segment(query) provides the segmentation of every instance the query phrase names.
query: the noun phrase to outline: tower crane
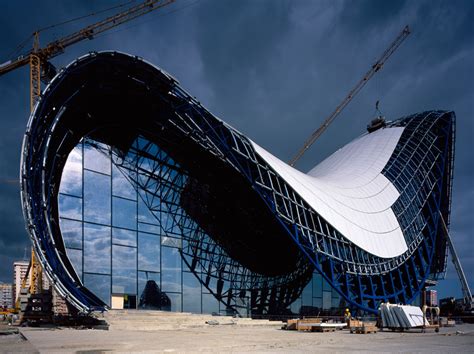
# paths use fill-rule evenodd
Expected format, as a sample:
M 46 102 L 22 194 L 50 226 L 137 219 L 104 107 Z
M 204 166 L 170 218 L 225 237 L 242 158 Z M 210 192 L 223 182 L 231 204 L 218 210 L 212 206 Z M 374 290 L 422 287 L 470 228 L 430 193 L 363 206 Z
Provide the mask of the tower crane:
M 51 42 L 40 48 L 39 39 L 40 30 L 33 33 L 33 48 L 25 54 L 1 64 L 0 65 L 0 76 L 25 65 L 30 65 L 30 109 L 32 111 L 41 93 L 41 78 L 51 79 L 55 73 L 54 67 L 49 60 L 63 53 L 67 47 L 86 39 L 92 39 L 97 35 L 136 18 L 173 3 L 176 0 L 147 0 L 140 4 L 129 8 L 105 19 L 85 27 L 73 33 Z
M 322 134 L 335 119 L 349 103 L 360 91 L 373 76 L 382 68 L 384 64 L 408 36 L 411 32 L 408 26 L 405 26 L 398 36 L 384 52 L 380 58 L 375 63 L 364 76 L 349 93 L 330 115 L 326 118 L 321 126 L 311 134 L 311 135 L 305 142 L 303 146 L 289 162 L 289 166 L 294 166 L 296 163 L 311 146 Z
M 30 110 L 33 110 L 41 94 L 41 80 L 48 81 L 54 77 L 56 70 L 49 60 L 63 53 L 67 47 L 77 43 L 86 39 L 92 39 L 97 35 L 146 14 L 173 3 L 176 0 L 146 0 L 141 3 L 93 24 L 87 26 L 79 30 L 61 38 L 53 41 L 40 48 L 39 37 L 41 30 L 38 30 L 33 33 L 33 47 L 25 54 L 12 59 L 0 64 L 0 76 L 28 64 L 30 68 Z M 40 295 L 42 291 L 42 269 L 32 248 L 30 261 L 26 275 L 22 282 L 22 289 L 28 293 Z M 29 288 L 26 289 L 27 278 L 31 272 Z M 18 308 L 21 301 L 20 299 L 15 299 Z

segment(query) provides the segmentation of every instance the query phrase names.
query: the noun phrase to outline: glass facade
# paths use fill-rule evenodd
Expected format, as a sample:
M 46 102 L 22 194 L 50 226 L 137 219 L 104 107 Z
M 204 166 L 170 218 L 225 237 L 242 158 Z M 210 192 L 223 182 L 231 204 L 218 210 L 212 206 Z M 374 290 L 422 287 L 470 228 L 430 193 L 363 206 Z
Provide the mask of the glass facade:
M 58 199 L 59 203 L 60 226 L 67 254 L 78 276 L 86 287 L 108 305 L 112 305 L 112 296 L 122 296 L 126 307 L 198 313 L 227 313 L 226 305 L 220 301 L 202 285 L 204 275 L 199 272 L 192 273 L 180 253 L 183 241 L 179 230 L 168 214 L 158 208 L 152 212 L 146 204 L 148 195 L 136 190 L 124 174 L 114 163 L 114 157 L 105 153 L 109 147 L 85 138 L 70 153 L 63 171 Z M 295 314 L 312 313 L 328 314 L 338 312 L 341 307 L 341 298 L 322 277 L 319 273 L 315 272 L 298 299 L 287 309 Z M 209 285 L 211 289 L 217 287 L 217 281 L 211 280 Z M 251 313 L 240 313 L 245 316 Z
M 354 309 L 376 313 L 381 302 L 413 303 L 427 280 L 442 277 L 446 266 L 446 241 L 442 232 L 443 220 L 449 229 L 455 134 L 455 113 L 446 111 L 427 111 L 388 122 L 385 127 L 355 140 L 365 153 L 356 153 L 346 144 L 336 160 L 351 170 L 340 174 L 349 184 L 355 171 L 368 178 L 363 169 L 374 162 L 373 190 L 364 184 L 339 207 L 339 196 L 329 193 L 331 208 L 320 205 L 306 192 L 308 179 L 293 170 L 208 111 L 170 76 L 139 58 L 116 52 L 101 52 L 83 56 L 60 72 L 49 85 L 28 123 L 23 143 L 21 174 L 21 200 L 28 230 L 40 263 L 54 282 L 56 290 L 81 312 L 102 311 L 105 305 L 178 311 L 236 313 L 259 316 L 312 312 L 330 313 L 343 303 L 338 294 Z M 343 217 L 350 215 L 361 229 L 382 235 L 399 227 L 391 244 L 364 232 L 357 232 L 333 212 Z M 380 151 L 377 159 L 370 147 L 382 147 Z M 357 205 L 358 215 L 348 210 Z M 322 171 L 333 171 L 330 163 Z M 335 179 L 327 174 L 330 186 Z M 392 137 L 386 145 L 385 133 Z M 374 211 L 381 215 L 367 217 Z M 388 180 L 392 187 L 383 187 Z

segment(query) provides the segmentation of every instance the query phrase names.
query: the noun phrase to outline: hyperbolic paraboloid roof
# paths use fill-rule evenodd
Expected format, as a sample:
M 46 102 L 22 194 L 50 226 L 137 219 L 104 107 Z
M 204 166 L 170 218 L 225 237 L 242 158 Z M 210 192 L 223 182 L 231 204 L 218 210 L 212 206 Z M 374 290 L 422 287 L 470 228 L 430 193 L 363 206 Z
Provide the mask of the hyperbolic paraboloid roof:
M 300 172 L 253 143 L 256 152 L 315 210 L 330 224 L 343 235 L 357 246 L 374 255 L 383 258 L 389 258 L 399 256 L 407 250 L 407 244 L 404 238 L 401 228 L 391 207 L 398 198 L 400 194 L 391 182 L 382 174 L 383 170 L 393 153 L 403 131 L 403 127 L 392 127 L 364 135 L 343 147 L 314 168 L 307 174 Z
M 343 147 L 307 173 L 294 169 L 213 115 L 183 90 L 172 77 L 141 59 L 116 52 L 105 52 L 82 56 L 58 74 L 47 88 L 30 119 L 24 139 L 22 165 L 22 199 L 27 226 L 40 259 L 58 290 L 82 311 L 104 307 L 103 303 L 83 286 L 66 255 L 58 221 L 57 195 L 63 167 L 70 151 L 85 136 L 106 144 L 111 150 L 103 152 L 115 156 L 134 187 L 152 195 L 156 184 L 143 183 L 129 167 L 138 163 L 130 156 L 145 156 L 154 167 L 147 172 L 147 178 L 162 182 L 167 176 L 159 169 L 169 165 L 148 147 L 135 143 L 139 137 L 158 147 L 172 159 L 177 173 L 184 177 L 181 185 L 173 180 L 173 206 L 179 210 L 182 237 L 186 242 L 181 255 L 191 269 L 197 263 L 229 288 L 229 297 L 247 291 L 254 291 L 256 307 L 259 301 L 269 306 L 287 307 L 300 293 L 314 268 L 350 303 L 364 310 L 375 311 L 381 301 L 409 303 L 416 297 L 426 279 L 444 272 L 446 244 L 440 230 L 441 214 L 449 225 L 454 136 L 454 113 L 443 111 L 423 112 L 388 123 L 386 127 L 363 135 Z M 204 241 L 215 248 L 199 247 Z

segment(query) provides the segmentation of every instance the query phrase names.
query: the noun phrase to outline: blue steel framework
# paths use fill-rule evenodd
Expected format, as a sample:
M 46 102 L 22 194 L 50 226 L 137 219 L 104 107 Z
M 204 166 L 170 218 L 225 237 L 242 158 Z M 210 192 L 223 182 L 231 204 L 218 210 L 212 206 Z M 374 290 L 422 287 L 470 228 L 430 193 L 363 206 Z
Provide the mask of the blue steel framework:
M 332 296 L 331 291 L 321 284 L 322 279 L 312 275 L 313 269 L 308 262 L 300 261 L 294 274 L 277 277 L 264 276 L 254 273 L 226 255 L 225 251 L 190 218 L 180 204 L 180 198 L 189 178 L 185 171 L 174 160 L 155 144 L 140 136 L 134 142 L 125 157 L 118 156 L 112 148 L 86 139 L 75 147 L 75 155 L 82 172 L 74 186 L 62 184 L 69 174 L 75 170 L 71 165 L 65 167 L 59 197 L 59 210 L 61 229 L 67 254 L 83 284 L 110 305 L 110 293 L 127 294 L 128 298 L 136 294 L 142 299 L 144 292 L 144 283 L 141 278 L 153 279 L 164 296 L 171 297 L 171 310 L 181 310 L 179 299 L 182 295 L 182 310 L 193 312 L 216 312 L 233 313 L 238 312 L 242 315 L 257 315 L 267 313 L 279 314 L 288 313 L 287 307 L 299 297 L 305 285 L 310 289 L 315 284 L 315 302 L 319 302 L 319 309 L 328 312 L 331 307 L 339 307 L 339 296 Z M 163 248 L 178 249 L 184 263 L 182 267 L 183 276 L 171 293 L 164 280 L 170 274 L 159 265 L 164 263 Z M 198 304 L 192 308 L 185 303 L 186 287 L 184 278 L 189 270 L 202 285 L 202 297 L 212 294 L 220 303 L 220 308 L 202 300 L 202 310 Z M 136 260 L 137 264 L 127 267 L 128 280 L 124 282 L 115 278 L 124 262 L 111 255 L 115 249 L 125 249 L 129 250 L 127 258 Z M 152 269 L 141 266 L 143 254 L 139 247 L 155 248 L 155 258 L 158 265 Z M 90 240 L 93 235 L 90 228 L 102 228 L 107 231 L 101 235 L 106 245 L 102 250 L 91 249 Z M 132 191 L 117 192 L 123 178 L 133 187 Z M 99 267 L 94 265 L 94 257 L 104 259 L 106 264 Z M 120 201 L 132 205 L 125 211 L 114 203 Z M 201 289 L 196 289 L 194 303 L 201 303 Z M 312 306 L 312 293 L 309 299 L 305 296 L 304 307 Z M 98 202 L 96 197 L 90 196 L 90 192 L 104 195 Z M 92 191 L 86 191 L 85 185 L 97 184 Z M 143 236 L 154 242 L 143 246 Z M 115 290 L 117 284 L 125 287 L 127 291 Z M 92 150 L 101 151 L 102 156 L 93 155 Z M 104 178 L 108 182 L 98 183 L 96 178 Z M 125 217 L 131 221 L 118 220 L 117 215 Z M 146 216 L 142 206 L 146 206 L 150 214 Z M 323 294 L 330 296 L 323 303 Z M 101 278 L 105 292 L 98 283 Z M 110 160 L 114 166 L 110 170 Z M 84 208 L 89 210 L 84 216 Z M 300 308 L 293 308 L 298 313 Z
M 27 225 L 40 259 L 58 289 L 78 308 L 85 311 L 102 307 L 103 303 L 82 285 L 65 254 L 58 222 L 56 198 L 59 186 L 60 172 L 71 149 L 86 135 L 109 145 L 103 152 L 114 156 L 114 162 L 141 194 L 152 213 L 166 207 L 175 227 L 180 228 L 183 238 L 182 257 L 192 271 L 198 268 L 207 275 L 199 278 L 204 286 L 231 309 L 238 311 L 243 304 L 239 299 L 249 297 L 252 314 L 280 313 L 300 295 L 315 268 L 351 306 L 374 313 L 381 301 L 410 303 L 418 296 L 426 279 L 439 277 L 444 272 L 446 263 L 446 245 L 440 230 L 439 210 L 449 222 L 454 146 L 454 113 L 441 111 L 425 112 L 397 120 L 388 125 L 405 127 L 401 138 L 383 173 L 398 189 L 400 196 L 393 208 L 406 239 L 408 250 L 397 258 L 383 259 L 370 254 L 353 244 L 323 219 L 262 159 L 258 156 L 247 138 L 215 117 L 182 89 L 174 79 L 139 59 L 116 53 L 90 54 L 79 59 L 58 75 L 46 90 L 29 123 L 23 147 L 22 174 L 22 198 Z M 203 164 L 208 160 L 237 181 L 245 180 L 249 193 L 257 195 L 263 221 L 269 211 L 278 225 L 277 235 L 281 232 L 297 246 L 298 251 L 284 261 L 290 266 L 273 271 L 270 266 L 254 263 L 235 251 L 245 243 L 251 249 L 253 245 L 244 237 L 236 242 L 221 239 L 203 211 L 207 205 L 191 205 L 190 200 L 209 200 L 202 179 L 191 159 L 201 159 Z M 129 117 L 139 105 L 152 108 L 139 111 L 144 118 L 124 132 Z M 117 96 L 121 102 L 120 109 L 113 110 L 112 102 L 117 103 Z M 239 216 L 251 220 L 249 215 L 233 215 L 238 222 Z M 120 92 L 133 96 L 129 102 Z M 248 224 L 249 234 L 257 226 Z M 145 157 L 148 163 L 142 166 L 139 161 Z M 134 143 L 140 135 L 144 144 Z M 112 111 L 103 111 L 98 102 Z M 268 251 L 279 247 L 268 244 Z M 214 177 L 211 172 L 206 181 L 212 181 Z

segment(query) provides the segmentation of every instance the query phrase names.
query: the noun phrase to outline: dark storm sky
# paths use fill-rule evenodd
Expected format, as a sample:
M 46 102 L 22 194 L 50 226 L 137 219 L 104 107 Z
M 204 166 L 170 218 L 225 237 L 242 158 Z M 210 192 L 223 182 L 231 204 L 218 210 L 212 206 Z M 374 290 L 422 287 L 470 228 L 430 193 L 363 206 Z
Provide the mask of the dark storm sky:
M 369 120 L 373 118 L 375 101 L 380 100 L 380 108 L 388 120 L 430 109 L 455 110 L 457 117 L 457 132 L 452 215 L 452 234 L 470 283 L 474 286 L 473 208 L 474 204 L 474 162 L 472 155 L 474 128 L 474 1 L 294 1 L 256 0 L 252 1 L 178 0 L 175 4 L 98 37 L 67 48 L 64 54 L 51 61 L 59 68 L 88 51 L 118 50 L 138 55 L 164 69 L 178 79 L 183 86 L 212 112 L 282 159 L 288 160 L 308 136 L 335 107 L 375 61 L 407 23 L 413 32 L 381 70 L 304 157 L 297 166 L 305 172 L 326 156 L 362 133 Z M 21 258 L 29 245 L 20 205 L 19 185 L 5 182 L 18 178 L 21 143 L 29 112 L 29 70 L 25 67 L 0 77 L 0 281 L 11 282 L 11 265 L 14 260 Z M 0 0 L 0 61 L 6 61 L 10 52 L 35 29 L 115 5 L 121 1 L 12 1 Z M 438 286 L 439 296 L 461 295 L 453 266 L 449 263 L 446 280 Z M 54 28 L 41 36 L 43 44 L 100 18 L 96 17 L 70 25 Z

